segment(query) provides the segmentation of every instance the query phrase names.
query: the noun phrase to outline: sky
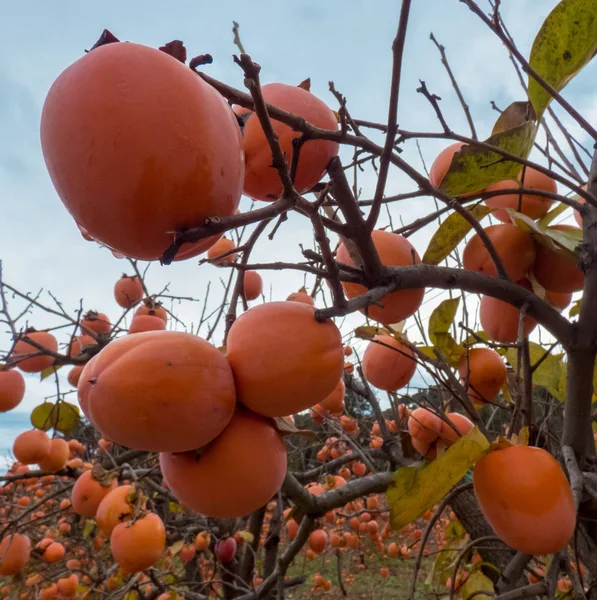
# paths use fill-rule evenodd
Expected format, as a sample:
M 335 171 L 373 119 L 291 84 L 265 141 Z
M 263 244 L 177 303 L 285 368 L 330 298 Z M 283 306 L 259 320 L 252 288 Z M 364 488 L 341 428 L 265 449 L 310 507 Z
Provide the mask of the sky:
M 0 4 L 0 251 L 5 281 L 24 292 L 44 290 L 39 298 L 51 305 L 50 290 L 72 314 L 82 302 L 85 309 L 97 309 L 116 319 L 120 312 L 112 297 L 113 284 L 129 266 L 113 257 L 109 251 L 83 240 L 54 190 L 44 165 L 39 139 L 40 113 L 47 91 L 59 73 L 91 47 L 105 27 L 122 39 L 156 47 L 174 39 L 184 40 L 189 56 L 212 53 L 215 63 L 205 68 L 208 74 L 243 89 L 243 75 L 233 61 L 232 20 L 238 21 L 244 47 L 262 67 L 262 82 L 297 84 L 310 76 L 314 93 L 334 108 L 338 106 L 327 88 L 330 80 L 347 97 L 349 110 L 354 117 L 375 121 L 386 121 L 391 67 L 391 46 L 397 26 L 400 2 L 387 0 L 298 0 L 290 2 L 228 0 L 224 2 L 134 0 L 97 2 L 35 0 Z M 441 106 L 453 130 L 467 134 L 466 121 L 429 35 L 432 31 L 446 49 L 451 66 L 467 100 L 481 138 L 488 137 L 497 115 L 489 105 L 493 100 L 500 108 L 525 97 L 503 46 L 459 0 L 414 0 L 407 35 L 399 109 L 399 125 L 408 130 L 440 131 L 431 106 L 416 91 L 421 79 L 441 99 Z M 146 281 L 152 294 L 170 284 L 169 293 L 196 298 L 175 308 L 184 323 L 197 322 L 208 284 L 211 280 L 210 309 L 216 307 L 224 270 L 192 260 L 166 267 L 152 264 Z M 556 0 L 502 0 L 503 16 L 522 53 L 527 57 L 536 32 Z M 311 244 L 312 235 L 305 219 L 293 214 L 271 243 L 264 237 L 252 257 L 257 261 L 299 259 L 299 243 Z M 593 123 L 597 121 L 597 67 L 593 63 L 567 87 L 565 95 Z M 269 272 L 263 274 L 267 299 L 284 299 L 303 284 L 302 274 Z M 390 206 L 394 225 L 410 222 L 434 207 L 432 199 L 423 198 Z M 28 395 L 17 411 L 27 412 L 54 389 L 52 382 L 38 383 L 36 376 L 27 376 Z M 401 173 L 392 171 L 385 191 L 389 194 L 416 189 Z M 429 139 L 420 145 L 427 167 L 446 143 Z M 363 173 L 359 181 L 363 198 L 371 197 L 376 179 L 371 173 Z M 422 172 L 423 168 L 415 143 L 408 143 L 402 155 Z M 422 256 L 433 229 L 428 228 L 410 238 Z M 421 310 L 424 319 L 438 303 L 441 295 L 431 289 Z M 28 322 L 41 329 L 56 324 L 54 319 L 34 312 Z M 364 321 L 357 314 L 346 321 L 343 333 Z M 0 330 L 0 349 L 9 348 L 10 338 Z M 569 128 L 580 140 L 586 139 L 573 123 Z M 247 210 L 251 203 L 244 198 L 240 208 Z M 385 213 L 379 225 L 387 225 Z M 417 332 L 410 326 L 414 340 Z

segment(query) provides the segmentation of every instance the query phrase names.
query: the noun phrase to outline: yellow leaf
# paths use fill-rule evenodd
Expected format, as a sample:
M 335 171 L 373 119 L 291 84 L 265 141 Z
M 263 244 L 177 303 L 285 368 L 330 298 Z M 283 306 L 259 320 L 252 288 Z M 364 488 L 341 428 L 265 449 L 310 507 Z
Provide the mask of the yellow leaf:
M 62 433 L 66 433 L 74 429 L 80 421 L 80 411 L 78 406 L 64 401 L 61 401 L 54 406 L 52 417 L 51 417 L 54 423 L 54 429 Z
M 171 545 L 169 550 L 171 555 L 174 556 L 178 554 L 184 545 L 184 540 L 178 540 L 178 541 Z
M 247 543 L 251 543 L 254 541 L 254 537 L 252 533 L 248 531 L 244 530 L 239 532 L 238 532 L 240 537 Z
M 184 513 L 184 509 L 178 503 L 171 501 L 170 501 L 168 507 L 169 505 L 169 512 L 175 514 L 180 514 Z
M 501 113 L 493 127 L 492 136 L 515 128 L 525 124 L 526 122 L 536 120 L 536 115 L 531 103 L 528 101 L 517 101 L 512 103 Z
M 382 327 L 374 326 L 358 326 L 354 331 L 355 337 L 366 340 L 371 340 L 378 335 L 390 335 L 390 332 L 386 329 Z
M 456 342 L 449 332 L 451 326 L 454 320 L 459 304 L 460 298 L 454 298 L 443 301 L 432 313 L 429 319 L 428 331 L 430 339 L 435 347 L 449 363 L 453 366 L 457 365 L 460 358 L 465 351 L 464 347 Z
M 512 444 L 519 446 L 528 446 L 529 442 L 529 427 L 523 427 L 518 434 L 513 434 L 511 438 Z
M 86 520 L 82 535 L 83 539 L 87 539 L 95 529 L 96 523 L 93 519 L 89 519 L 87 520 Z
M 565 211 L 569 205 L 559 202 L 544 216 L 538 222 L 541 227 L 546 227 L 557 217 Z M 580 197 L 576 194 L 571 198 L 578 200 Z
M 42 381 L 48 377 L 52 375 L 62 368 L 63 365 L 60 365 L 56 366 L 52 365 L 52 366 L 42 370 L 40 374 L 40 381 Z
M 571 318 L 579 315 L 580 311 L 581 304 L 581 300 L 579 299 L 574 302 L 571 307 L 569 311 L 569 317 Z
M 443 221 L 437 230 L 433 235 L 422 259 L 423 263 L 436 265 L 449 256 L 449 255 L 465 237 L 472 227 L 465 218 L 458 213 L 454 212 Z M 478 204 L 467 211 L 478 221 L 480 221 L 493 210 L 483 204 Z
M 44 431 L 47 431 L 53 428 L 54 424 L 52 418 L 55 417 L 54 411 L 55 403 L 45 402 L 32 409 L 30 420 L 34 428 Z
M 459 591 L 459 596 L 465 600 L 474 594 L 475 600 L 492 600 L 495 595 L 494 587 L 492 581 L 480 570 L 475 570 L 468 576 Z M 483 594 L 479 592 L 487 592 L 487 594 Z
M 426 511 L 441 501 L 444 497 L 464 476 L 480 457 L 488 451 L 490 446 L 488 441 L 478 428 L 474 428 L 466 435 L 461 438 L 439 458 L 429 463 L 414 467 L 402 467 L 397 471 L 393 482 L 386 493 L 391 516 L 391 524 L 394 529 L 399 529 L 417 519 Z
M 556 354 L 549 354 L 534 371 L 532 377 L 533 381 L 533 385 L 546 388 L 554 397 L 558 394 L 561 374 L 561 359 Z M 534 342 L 529 342 L 529 350 L 531 367 L 534 367 L 545 355 L 546 349 Z M 506 353 L 507 360 L 512 366 L 515 371 L 517 371 L 518 365 L 518 353 L 516 348 L 509 348 Z

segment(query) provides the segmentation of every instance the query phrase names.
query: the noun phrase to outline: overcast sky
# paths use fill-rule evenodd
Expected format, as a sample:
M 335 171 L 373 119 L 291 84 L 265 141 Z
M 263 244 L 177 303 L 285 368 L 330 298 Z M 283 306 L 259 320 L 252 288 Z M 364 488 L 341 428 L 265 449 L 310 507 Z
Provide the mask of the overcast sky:
M 314 93 L 336 108 L 327 84 L 331 79 L 346 97 L 352 116 L 377 121 L 386 121 L 392 43 L 397 24 L 400 2 L 385 0 L 319 0 L 224 2 L 133 0 L 96 2 L 31 0 L 27 2 L 3 2 L 0 8 L 0 198 L 2 203 L 0 249 L 6 281 L 23 291 L 51 290 L 69 311 L 76 311 L 82 298 L 86 309 L 99 309 L 115 320 L 120 312 L 112 297 L 112 287 L 127 265 L 96 245 L 84 241 L 54 191 L 44 165 L 39 142 L 40 111 L 48 88 L 59 73 L 91 47 L 105 27 L 121 39 L 156 47 L 175 38 L 185 41 L 189 56 L 210 52 L 216 61 L 206 69 L 209 74 L 242 89 L 242 74 L 233 61 L 232 20 L 240 22 L 242 42 L 254 59 L 262 65 L 262 81 L 296 84 L 310 76 Z M 444 44 L 452 67 L 470 107 L 481 139 L 488 136 L 497 114 L 490 109 L 492 99 L 500 108 L 524 97 L 504 48 L 459 0 L 414 0 L 407 39 L 399 111 L 399 126 L 412 130 L 440 131 L 431 108 L 416 90 L 422 78 L 432 92 L 442 97 L 441 105 L 453 129 L 466 134 L 466 122 L 430 37 L 430 31 Z M 157 292 L 171 281 L 170 293 L 203 299 L 208 280 L 215 289 L 226 272 L 192 260 L 167 267 L 152 264 L 147 281 L 151 292 Z M 528 56 L 533 37 L 556 0 L 502 0 L 504 17 L 522 52 Z M 310 230 L 305 220 L 293 215 L 271 243 L 264 237 L 254 255 L 255 260 L 296 260 L 300 255 L 299 242 L 311 243 Z M 597 122 L 597 68 L 593 64 L 567 88 L 566 94 L 590 121 Z M 268 298 L 283 299 L 303 284 L 302 275 L 268 272 L 263 275 Z M 394 225 L 421 217 L 433 204 L 429 198 L 391 206 Z M 28 376 L 28 396 L 18 410 L 28 410 L 54 389 L 51 383 L 38 384 L 36 376 Z M 411 183 L 397 172 L 391 174 L 386 193 L 396 193 L 414 189 Z M 428 166 L 445 143 L 429 140 L 420 146 Z M 187 303 L 177 309 L 187 323 L 198 320 L 200 303 Z M 411 238 L 422 256 L 433 229 L 429 229 Z M 371 197 L 375 179 L 367 173 L 361 178 L 362 197 Z M 408 144 L 403 155 L 422 171 L 422 166 L 414 144 Z M 429 291 L 423 311 L 425 317 L 439 301 L 437 292 Z M 30 324 L 42 329 L 56 322 L 35 313 Z M 1 332 L 0 347 L 6 348 L 10 340 Z M 360 324 L 363 318 L 353 317 L 349 324 Z M 571 129 L 582 141 L 582 132 Z M 388 223 L 385 214 L 380 225 Z

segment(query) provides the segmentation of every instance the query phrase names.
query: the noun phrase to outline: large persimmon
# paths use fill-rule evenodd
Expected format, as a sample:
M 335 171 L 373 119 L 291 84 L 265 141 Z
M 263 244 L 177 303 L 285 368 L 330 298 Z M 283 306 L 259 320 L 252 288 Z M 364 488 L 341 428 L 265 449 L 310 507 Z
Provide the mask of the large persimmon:
M 487 335 L 490 340 L 503 343 L 513 343 L 517 341 L 521 314 L 519 309 L 508 303 L 489 296 L 482 296 L 479 308 L 479 318 L 482 329 Z M 522 329 L 523 336 L 528 336 L 536 326 L 537 322 L 525 313 Z M 532 292 L 532 287 L 528 280 L 524 279 L 516 283 Z
M 539 219 L 546 215 L 554 201 L 547 197 L 538 195 L 513 193 L 494 196 L 485 199 L 485 203 L 488 207 L 496 209 L 491 213 L 493 217 L 505 223 L 511 223 L 508 213 L 503 209 L 507 208 L 523 214 L 533 219 Z M 523 188 L 553 193 L 557 193 L 557 185 L 554 179 L 530 167 L 520 171 L 516 180 L 505 180 L 489 185 L 485 190 L 486 192 L 510 189 Z
M 370 384 L 385 391 L 396 391 L 408 385 L 416 370 L 416 362 L 414 352 L 405 344 L 388 335 L 378 335 L 369 344 L 363 355 L 362 362 L 363 375 Z
M 137 492 L 134 485 L 126 484 L 109 490 L 98 506 L 95 516 L 97 524 L 104 535 L 109 536 L 115 527 L 120 523 L 128 521 L 133 518 L 133 504 L 137 499 Z
M 275 200 L 282 194 L 283 188 L 278 172 L 272 165 L 272 155 L 270 147 L 257 115 L 252 112 L 247 118 L 243 131 L 245 154 L 245 176 L 243 193 L 256 200 L 271 201 Z M 325 103 L 310 92 L 300 87 L 277 83 L 272 83 L 261 86 L 263 97 L 266 102 L 286 111 L 300 116 L 317 127 L 328 130 L 338 130 L 338 122 L 334 113 Z M 338 154 L 339 145 L 335 142 L 324 140 L 308 140 L 301 147 L 294 185 L 300 193 L 305 192 L 320 180 L 331 158 Z M 278 137 L 281 148 L 289 165 L 293 154 L 292 140 L 302 135 L 286 124 L 272 119 L 271 123 Z M 248 112 L 245 110 L 234 109 L 238 112 Z
M 96 477 L 93 472 L 90 470 L 84 472 L 76 481 L 71 493 L 71 501 L 73 509 L 77 514 L 88 517 L 95 517 L 99 506 L 101 502 L 117 485 L 117 481 L 114 476 L 104 475 Z
M 570 486 L 565 474 L 556 459 L 544 449 L 526 446 L 513 446 L 500 450 L 490 452 L 478 461 L 473 472 L 473 483 L 476 496 L 483 514 L 497 535 L 516 551 L 531 555 L 541 555 L 554 553 L 564 547 L 572 537 L 576 522 L 576 510 Z
M 536 259 L 532 268 L 532 273 L 541 286 L 550 292 L 565 293 L 580 291 L 584 284 L 584 274 L 579 266 L 577 257 L 567 250 L 562 249 L 558 251 L 549 248 L 538 242 L 536 242 Z M 568 225 L 556 225 L 550 229 L 561 231 L 580 232 L 579 228 Z
M 253 411 L 268 417 L 281 417 L 299 412 L 317 404 L 332 392 L 342 375 L 344 361 L 341 334 L 331 319 L 321 323 L 315 319 L 315 308 L 302 303 L 282 301 L 265 303 L 251 308 L 240 316 L 231 326 L 227 340 L 227 356 L 234 375 L 238 400 Z
M 488 348 L 471 348 L 460 360 L 458 367 L 460 377 L 464 380 L 468 379 L 468 394 L 475 403 L 485 403 L 492 402 L 497 396 L 501 388 L 506 382 L 507 375 L 506 366 L 498 353 Z
M 45 432 L 37 429 L 32 429 L 19 434 L 16 438 L 13 444 L 13 454 L 18 461 L 24 464 L 38 464 L 49 455 L 51 448 L 51 440 Z
M 531 234 L 511 224 L 500 224 L 486 227 L 485 232 L 501 260 L 507 275 L 513 280 L 517 281 L 525 277 L 535 261 L 535 247 Z M 462 260 L 464 268 L 492 276 L 497 276 L 497 269 L 479 234 L 475 234 L 466 245 L 462 255 Z
M 223 97 L 182 63 L 164 52 L 134 43 L 110 43 L 96 48 L 65 69 L 50 88 L 43 107 L 41 121 L 41 145 L 48 171 L 60 198 L 79 226 L 84 228 L 91 237 L 126 256 L 144 260 L 156 260 L 173 241 L 173 232 L 199 225 L 207 218 L 232 215 L 240 200 L 244 175 L 242 139 L 237 120 Z M 182 246 L 179 258 L 188 258 L 206 250 L 219 236 Z
M 22 374 L 18 371 L 11 369 L 6 369 L 0 368 L 0 412 L 6 412 L 17 407 L 23 399 L 25 394 L 25 382 Z
M 160 464 L 162 473 L 171 490 L 181 503 L 202 514 L 216 518 L 231 518 L 244 516 L 265 505 L 280 488 L 286 474 L 287 464 L 286 450 L 281 437 L 272 421 L 245 409 L 239 408 L 227 428 L 209 445 L 199 453 L 193 452 L 175 454 L 160 453 Z
M 86 365 L 79 382 L 78 391 L 81 406 L 104 436 L 114 442 L 139 450 L 181 452 L 201 447 L 219 435 L 232 417 L 235 404 L 235 391 L 233 375 L 226 359 L 218 349 L 201 338 L 187 333 L 168 331 L 147 331 L 114 340 Z
M 386 295 L 376 304 L 361 310 L 371 318 L 384 324 L 392 324 L 402 321 L 415 313 L 421 304 L 424 294 L 424 288 L 415 288 L 396 291 Z M 391 232 L 376 230 L 370 234 L 381 261 L 386 266 L 407 266 L 420 263 L 420 257 L 410 242 L 402 236 Z M 352 298 L 367 292 L 367 287 L 354 283 L 346 282 L 342 284 L 347 297 Z M 341 244 L 337 252 L 337 260 L 354 267 L 355 261 L 344 244 Z
M 21 371 L 29 373 L 40 372 L 50 367 L 54 364 L 54 357 L 44 352 L 48 351 L 53 352 L 58 352 L 58 344 L 56 339 L 51 333 L 43 331 L 37 331 L 33 329 L 27 329 L 19 338 L 15 344 L 10 358 Z
M 31 551 L 31 542 L 28 536 L 18 533 L 5 536 L 0 543 L 0 576 L 9 576 L 14 575 L 22 571 L 29 560 Z

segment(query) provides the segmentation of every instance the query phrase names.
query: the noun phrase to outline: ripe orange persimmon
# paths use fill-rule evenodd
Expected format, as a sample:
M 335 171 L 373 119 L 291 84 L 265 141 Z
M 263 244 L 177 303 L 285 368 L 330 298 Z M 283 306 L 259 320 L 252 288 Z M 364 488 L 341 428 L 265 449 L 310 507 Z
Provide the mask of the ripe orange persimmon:
M 479 308 L 479 318 L 482 329 L 487 335 L 490 340 L 503 343 L 512 343 L 517 342 L 520 318 L 520 309 L 508 303 L 489 296 L 482 296 Z M 523 325 L 523 335 L 528 336 L 537 325 L 536 321 L 529 316 L 525 314 Z M 532 287 L 528 280 L 524 279 L 517 282 L 520 285 L 532 292 Z
M 384 324 L 391 324 L 399 322 L 409 317 L 417 311 L 422 301 L 424 294 L 424 288 L 400 290 L 389 294 L 382 298 L 377 305 L 371 305 L 362 311 L 371 318 Z M 371 236 L 382 263 L 387 266 L 406 266 L 420 263 L 420 257 L 410 242 L 403 236 L 386 231 L 374 230 Z M 351 298 L 366 293 L 367 289 L 363 286 L 355 283 L 343 282 L 343 287 L 347 296 Z M 337 253 L 337 261 L 353 266 L 355 262 L 345 245 L 341 244 Z
M 73 387 L 77 387 L 80 377 L 84 367 L 81 365 L 77 365 L 72 367 L 67 376 L 68 381 Z
M 18 371 L 11 369 L 0 369 L 0 412 L 6 412 L 17 407 L 25 396 L 25 382 L 22 374 Z
M 73 509 L 77 514 L 88 517 L 95 517 L 99 506 L 102 500 L 117 486 L 117 482 L 114 477 L 108 476 L 98 479 L 94 476 L 93 472 L 90 470 L 84 472 L 76 481 L 71 493 L 71 500 Z
M 442 150 L 437 156 L 432 165 L 429 172 L 429 181 L 435 188 L 439 187 L 450 166 L 454 156 L 462 147 L 466 145 L 464 142 L 455 142 Z
M 370 384 L 385 391 L 396 391 L 408 385 L 416 370 L 417 365 L 413 351 L 405 344 L 388 335 L 378 335 L 368 345 L 363 355 L 362 364 L 363 375 Z
M 342 413 L 344 409 L 344 400 L 346 388 L 344 381 L 341 378 L 334 389 L 320 404 L 323 409 L 334 415 L 337 415 Z
M 103 435 L 112 441 L 138 450 L 181 452 L 201 447 L 215 438 L 231 420 L 235 404 L 235 390 L 232 372 L 224 356 L 215 347 L 199 337 L 187 333 L 168 331 L 150 331 L 122 337 L 112 342 L 86 364 L 78 386 L 79 401 L 83 410 Z
M 22 571 L 29 560 L 31 551 L 31 542 L 28 536 L 18 533 L 5 536 L 0 543 L 0 576 L 7 576 L 14 575 Z
M 83 334 L 89 334 L 90 331 L 99 334 L 104 334 L 110 332 L 112 327 L 109 319 L 105 314 L 94 311 L 88 311 L 81 321 L 81 330 Z
M 576 511 L 571 489 L 565 474 L 557 461 L 544 449 L 526 446 L 514 446 L 488 453 L 477 462 L 473 472 L 473 483 L 476 496 L 483 514 L 498 536 L 515 550 L 532 555 L 550 554 L 559 550 L 568 543 L 574 532 L 576 521 Z
M 129 521 L 133 516 L 133 508 L 132 504 L 136 499 L 136 495 L 135 486 L 126 484 L 110 489 L 100 502 L 95 515 L 97 524 L 104 535 L 109 536 L 117 525 L 122 522 Z
M 65 554 L 65 549 L 64 545 L 58 542 L 53 541 L 45 548 L 42 556 L 43 560 L 49 563 L 55 563 L 61 561 Z
M 213 260 L 216 265 L 234 262 L 237 256 L 236 253 L 227 254 L 236 248 L 235 242 L 225 237 L 221 237 L 218 241 L 209 248 L 207 254 L 208 259 Z M 219 257 L 226 254 L 227 255 L 219 259 Z
M 532 273 L 540 285 L 550 292 L 569 293 L 581 290 L 584 284 L 584 273 L 579 267 L 577 258 L 568 251 L 562 250 L 561 253 L 548 248 L 537 242 L 536 247 L 536 259 L 532 268 Z M 580 231 L 579 228 L 568 225 L 557 225 L 550 229 L 562 231 Z
M 525 215 L 535 220 L 545 216 L 553 203 L 552 199 L 539 195 L 514 193 L 495 196 L 484 199 L 485 203 L 489 208 L 502 209 L 508 208 Z M 518 188 L 518 187 L 554 193 L 557 193 L 557 185 L 554 179 L 530 167 L 526 167 L 520 171 L 516 180 L 504 180 L 490 185 L 484 190 L 487 192 Z M 508 213 L 504 210 L 493 210 L 492 216 L 505 223 L 511 223 Z
M 10 358 L 21 371 L 29 373 L 40 372 L 54 364 L 54 357 L 44 354 L 44 350 L 48 350 L 52 352 L 57 352 L 58 348 L 58 344 L 56 338 L 51 334 L 47 332 L 27 329 L 19 338 L 15 344 Z M 44 349 L 41 349 L 25 340 L 27 338 Z
M 54 473 L 65 467 L 69 457 L 69 448 L 67 442 L 61 438 L 53 438 L 51 441 L 51 446 L 49 454 L 38 463 L 40 470 Z
M 243 290 L 246 300 L 251 301 L 257 299 L 262 292 L 263 286 L 263 282 L 261 277 L 258 272 L 249 270 L 244 272 Z
M 227 356 L 234 375 L 238 400 L 257 413 L 271 417 L 294 414 L 317 404 L 331 393 L 341 377 L 344 360 L 341 335 L 336 325 L 330 320 L 321 323 L 315 319 L 315 308 L 298 302 L 269 302 L 251 308 L 237 318 L 230 329 L 227 341 Z
M 114 297 L 119 306 L 128 309 L 140 302 L 144 295 L 143 286 L 138 276 L 130 276 L 123 274 L 121 278 L 116 283 L 114 289 Z
M 77 356 L 81 354 L 85 348 L 89 346 L 93 346 L 97 344 L 97 340 L 90 335 L 86 334 L 80 336 L 74 337 L 71 341 L 68 347 L 67 354 L 70 356 Z
M 458 369 L 460 377 L 464 380 L 468 377 L 468 393 L 472 400 L 477 403 L 492 402 L 499 393 L 501 387 L 505 384 L 507 374 L 505 365 L 499 354 L 493 350 L 486 348 L 471 348 L 467 354 L 463 355 L 459 362 Z
M 171 490 L 181 503 L 202 514 L 216 518 L 231 518 L 243 516 L 266 504 L 279 489 L 286 475 L 287 461 L 285 446 L 272 421 L 244 409 L 238 409 L 227 428 L 197 456 L 196 452 L 174 454 L 160 453 L 160 464 L 162 473 Z
M 419 407 L 412 412 L 408 421 L 408 430 L 413 440 L 417 439 L 424 444 L 432 444 L 440 434 L 442 429 L 442 420 L 438 415 L 423 407 Z
M 305 288 L 301 288 L 301 290 L 292 293 L 287 297 L 286 301 L 299 302 L 304 303 L 313 306 L 315 305 L 314 299 L 308 294 Z
M 237 120 L 223 97 L 182 63 L 164 52 L 134 43 L 111 43 L 94 49 L 71 65 L 56 79 L 45 100 L 41 120 L 41 144 L 46 165 L 59 196 L 79 226 L 95 239 L 124 255 L 143 260 L 156 260 L 172 242 L 172 233 L 201 223 L 208 217 L 232 215 L 239 203 L 244 175 L 242 140 Z M 182 246 L 178 258 L 185 259 L 203 252 L 216 241 L 217 236 Z
M 522 279 L 527 275 L 535 259 L 535 246 L 529 233 L 511 224 L 500 224 L 486 227 L 485 232 L 492 243 L 501 261 L 508 276 L 515 281 Z M 497 269 L 488 251 L 479 235 L 475 234 L 466 245 L 462 255 L 462 260 L 464 268 L 492 276 L 497 276 Z
M 282 193 L 283 187 L 277 171 L 272 165 L 272 155 L 268 142 L 257 115 L 253 113 L 246 120 L 243 132 L 245 155 L 245 177 L 243 193 L 256 200 L 271 201 L 276 200 Z M 308 91 L 297 86 L 292 86 L 279 83 L 271 83 L 262 86 L 263 97 L 266 102 L 286 111 L 300 116 L 317 127 L 329 130 L 338 130 L 338 122 L 332 110 L 322 101 Z M 337 155 L 339 147 L 338 143 L 325 140 L 310 140 L 302 145 L 294 185 L 299 193 L 305 192 L 320 180 L 331 158 Z M 294 130 L 289 126 L 272 119 L 271 123 L 279 139 L 281 148 L 286 157 L 286 161 L 289 165 L 293 154 L 292 140 L 300 136 L 300 132 Z
M 146 569 L 154 565 L 164 552 L 166 539 L 166 530 L 162 520 L 156 513 L 148 512 L 140 518 L 131 522 L 120 523 L 114 528 L 110 537 L 110 547 L 114 559 L 124 573 L 135 573 Z
M 166 329 L 166 323 L 163 319 L 156 315 L 135 315 L 132 320 L 129 329 L 129 334 L 139 333 L 149 331 L 162 331 Z
M 568 307 L 572 300 L 572 292 L 566 293 L 553 292 L 546 290 L 545 296 L 545 300 L 555 308 L 559 311 L 561 311 Z
M 315 529 L 309 536 L 308 541 L 308 545 L 310 549 L 319 554 L 324 551 L 327 545 L 328 541 L 328 536 L 326 532 L 322 529 Z
M 156 316 L 160 318 L 165 322 L 167 322 L 168 314 L 166 310 L 161 303 L 151 298 L 146 298 L 136 310 L 135 312 L 135 316 L 145 315 Z
M 39 464 L 43 459 L 49 455 L 51 447 L 51 440 L 45 432 L 36 429 L 32 429 L 19 434 L 16 438 L 13 445 L 13 454 L 18 461 L 24 464 Z
M 57 589 L 61 596 L 67 598 L 75 596 L 79 582 L 78 575 L 74 573 L 70 575 L 70 576 L 58 579 L 57 584 Z

